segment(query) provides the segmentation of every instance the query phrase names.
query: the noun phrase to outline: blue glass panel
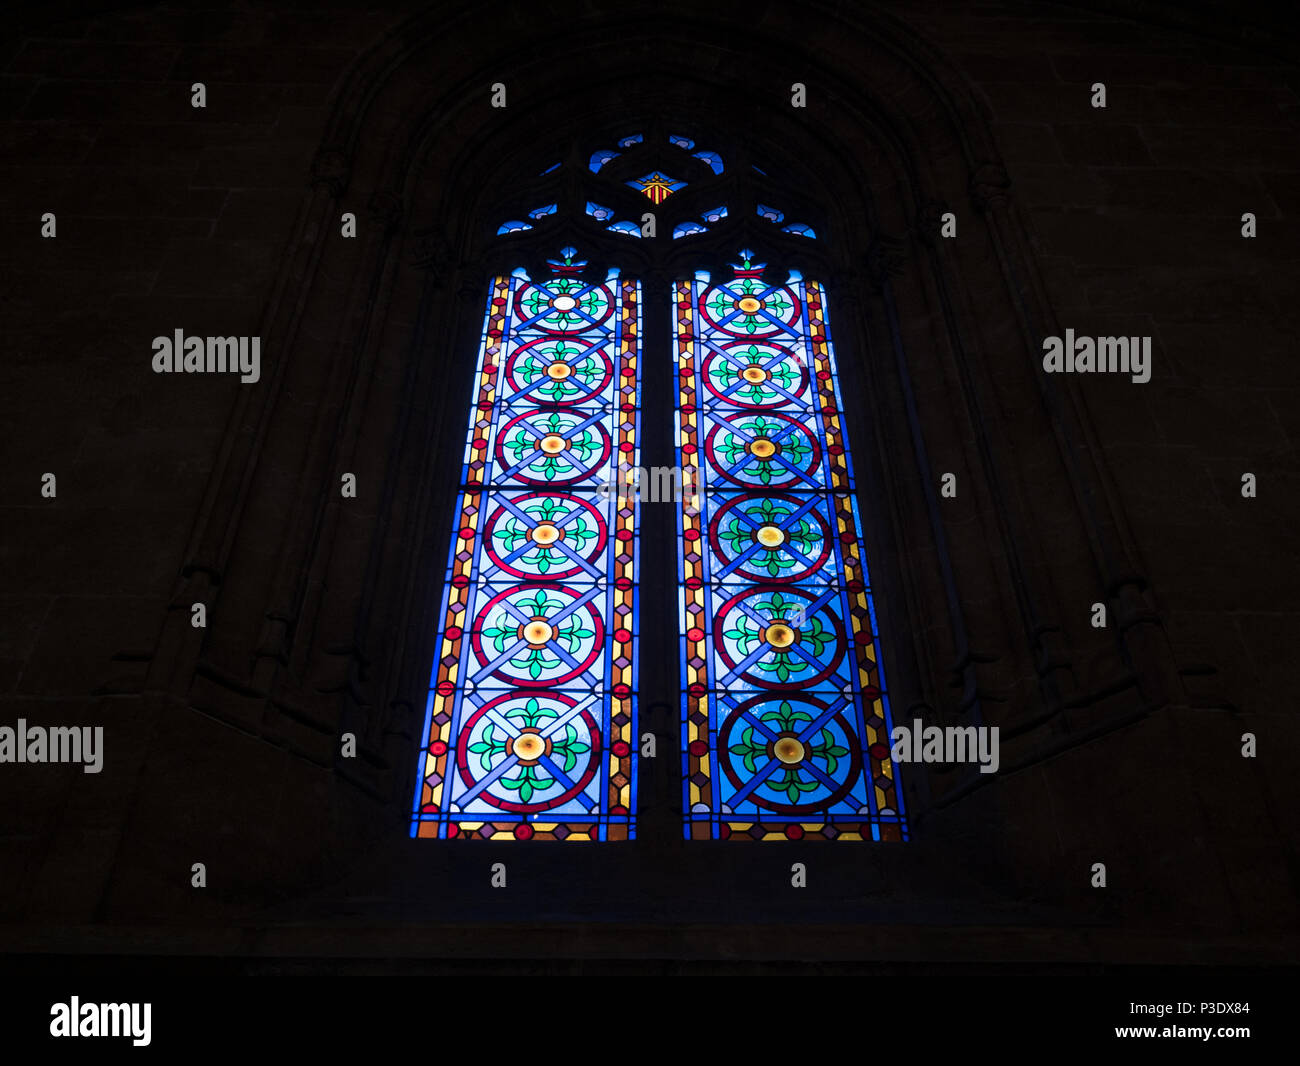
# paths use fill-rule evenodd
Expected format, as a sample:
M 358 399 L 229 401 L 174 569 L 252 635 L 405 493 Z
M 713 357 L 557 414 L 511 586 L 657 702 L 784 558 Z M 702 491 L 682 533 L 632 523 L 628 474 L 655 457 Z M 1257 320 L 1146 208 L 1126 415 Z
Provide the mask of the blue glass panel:
M 705 222 L 713 223 L 721 220 L 727 217 L 727 209 L 724 205 L 704 213 L 702 217 Z
M 594 173 L 599 172 L 601 168 L 621 154 L 611 150 L 598 150 L 591 155 L 589 163 L 589 169 Z
M 586 213 L 600 221 L 605 221 L 614 217 L 614 213 L 613 209 L 599 205 L 589 201 L 586 204 Z
M 705 162 L 711 167 L 715 174 L 721 174 L 724 169 L 723 161 L 721 157 L 718 153 L 711 151 L 702 151 L 694 154 L 695 158 L 700 159 Z
M 623 220 L 606 227 L 608 230 L 630 236 L 640 238 L 642 234 L 639 226 L 631 221 Z
M 517 220 L 505 222 L 497 229 L 497 235 L 504 235 L 510 233 L 530 230 L 533 228 L 530 224 Z
M 695 146 L 695 142 L 688 138 L 678 135 L 670 135 L 669 138 L 670 143 L 683 149 L 688 150 Z
M 707 232 L 707 227 L 695 221 L 687 221 L 676 225 L 671 236 L 675 239 L 701 233 Z
M 618 494 L 618 465 L 638 466 L 640 286 L 613 273 L 603 284 L 583 281 L 572 249 L 566 249 L 548 278 L 534 283 L 522 269 L 495 279 L 488 301 L 445 583 L 411 819 L 411 836 L 425 838 L 616 840 L 634 837 L 636 777 L 637 501 Z
M 543 176 L 552 172 L 560 167 L 562 163 L 557 162 L 541 172 L 539 176 Z
M 643 141 L 643 134 L 635 134 L 624 138 L 618 142 L 618 146 L 622 148 L 627 148 Z
M 685 495 L 678 512 L 685 833 L 690 838 L 906 840 L 908 834 L 898 773 L 890 751 L 891 719 L 823 289 L 792 272 L 788 282 L 769 285 L 747 251 L 729 280 L 715 284 L 707 275 L 678 283 L 675 292 L 678 465 L 695 470 L 696 493 Z
M 783 231 L 793 234 L 804 236 L 815 239 L 816 235 L 812 228 L 804 224 L 793 224 L 782 227 Z
M 557 213 L 557 204 L 553 203 L 535 209 L 529 212 L 528 217 L 532 219 L 537 220 L 549 215 Z
M 775 223 L 781 222 L 785 217 L 784 213 L 770 206 L 762 204 L 757 204 L 756 211 L 759 216 Z

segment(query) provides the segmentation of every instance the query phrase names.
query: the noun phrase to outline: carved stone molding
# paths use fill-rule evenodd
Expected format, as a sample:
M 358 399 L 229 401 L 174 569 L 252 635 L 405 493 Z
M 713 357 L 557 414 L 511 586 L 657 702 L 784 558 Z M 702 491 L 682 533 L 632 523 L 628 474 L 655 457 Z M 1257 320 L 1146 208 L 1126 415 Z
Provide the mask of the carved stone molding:
M 913 223 L 913 230 L 917 239 L 927 246 L 937 245 L 942 224 L 942 216 L 952 210 L 946 202 L 928 198 L 918 210 Z
M 869 246 L 865 258 L 866 276 L 873 288 L 880 289 L 890 280 L 901 275 L 906 261 L 903 240 L 882 234 L 877 234 Z
M 312 164 L 311 183 L 313 187 L 325 185 L 335 199 L 341 197 L 346 189 L 350 175 L 351 165 L 349 157 L 341 148 L 327 147 L 319 151 Z
M 1010 189 L 1012 182 L 1004 167 L 1000 163 L 986 162 L 977 166 L 971 176 L 969 184 L 970 194 L 976 209 L 982 213 L 991 213 L 1005 208 L 1010 200 Z
M 374 193 L 368 203 L 369 218 L 379 226 L 384 234 L 394 233 L 400 226 L 404 215 L 404 206 L 401 199 L 397 194 L 387 191 L 382 191 Z

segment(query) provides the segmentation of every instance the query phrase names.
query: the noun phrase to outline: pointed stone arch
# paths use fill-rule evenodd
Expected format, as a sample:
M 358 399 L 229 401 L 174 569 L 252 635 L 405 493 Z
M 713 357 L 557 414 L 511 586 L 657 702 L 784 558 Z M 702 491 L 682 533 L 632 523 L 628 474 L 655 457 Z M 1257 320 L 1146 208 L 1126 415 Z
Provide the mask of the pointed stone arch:
M 217 708 L 227 723 L 277 745 L 308 774 L 333 773 L 333 788 L 360 796 L 357 818 L 379 833 L 408 797 L 441 572 L 482 295 L 495 263 L 484 219 L 509 183 L 541 157 L 548 144 L 662 115 L 723 145 L 740 143 L 824 213 L 831 240 L 817 250 L 833 306 L 871 554 L 880 579 L 897 719 L 1002 726 L 1015 740 L 1002 762 L 1024 765 L 1177 697 L 1179 682 L 1073 387 L 1037 375 L 1041 336 L 1056 330 L 1011 188 L 978 102 L 940 55 L 888 15 L 829 4 L 769 5 L 743 27 L 713 6 L 659 22 L 638 8 L 624 16 L 519 21 L 504 52 L 479 48 L 499 14 L 472 4 L 413 16 L 362 55 L 338 90 L 284 265 L 263 317 L 264 387 L 241 392 L 173 602 L 212 604 L 209 630 L 195 633 L 175 610 L 152 664 L 149 687 L 187 705 Z M 912 812 L 945 811 L 988 782 L 970 773 L 908 775 Z M 1117 625 L 1097 634 L 1066 613 L 1066 604 L 1113 601 Z M 941 472 L 957 471 L 965 504 L 956 514 L 937 495 Z M 958 242 L 937 240 L 938 215 L 950 209 L 962 220 Z M 1071 736 L 1058 729 L 1064 707 L 1094 718 Z M 359 239 L 337 240 L 340 212 L 357 212 Z M 340 732 L 356 733 L 362 757 L 338 758 Z M 344 501 L 336 489 L 341 472 L 357 474 L 358 498 Z M 489 87 L 506 81 L 510 106 L 490 109 Z M 789 108 L 792 81 L 809 86 L 808 108 Z M 1065 526 L 1043 527 L 1043 513 L 1073 516 Z

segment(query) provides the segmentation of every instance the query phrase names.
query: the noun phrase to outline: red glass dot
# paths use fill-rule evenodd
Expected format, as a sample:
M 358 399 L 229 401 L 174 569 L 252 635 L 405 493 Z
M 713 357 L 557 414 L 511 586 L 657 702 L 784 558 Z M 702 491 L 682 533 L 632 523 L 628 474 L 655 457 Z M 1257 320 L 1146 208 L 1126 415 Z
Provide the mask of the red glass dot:
M 684 540 L 693 541 L 700 539 L 700 531 L 696 529 L 686 529 L 683 533 Z
M 872 639 L 872 634 L 865 632 L 859 632 L 855 634 L 854 639 L 855 643 L 862 645 L 866 645 L 870 643 Z
M 829 415 L 833 415 L 837 413 L 837 410 L 833 404 L 824 404 L 821 409 L 824 414 Z
M 621 529 L 616 534 L 616 538 L 622 541 L 630 541 L 633 537 L 632 531 L 627 529 Z
M 706 691 L 705 685 L 698 683 L 693 683 L 688 688 L 689 694 L 696 697 L 703 696 Z
M 692 368 L 688 366 L 683 366 L 679 372 L 679 377 L 688 378 L 693 374 Z
M 889 749 L 883 744 L 877 743 L 870 746 L 869 753 L 872 758 L 878 760 L 883 760 L 889 755 Z
M 705 635 L 703 630 L 697 627 L 691 627 L 686 634 L 687 638 L 692 641 L 699 641 L 703 640 Z
M 880 690 L 874 686 L 868 686 L 863 689 L 863 697 L 868 700 L 876 698 L 880 695 Z
M 464 575 L 456 575 L 451 580 L 451 584 L 456 587 L 466 587 L 469 583 L 469 578 Z
M 687 414 L 693 414 L 696 410 L 696 406 L 693 404 L 682 404 L 680 408 L 681 412 Z
M 862 593 L 865 589 L 864 582 L 853 580 L 847 583 L 847 590 L 853 593 Z
M 701 757 L 707 754 L 709 750 L 707 743 L 701 740 L 695 740 L 690 743 L 689 747 L 689 751 L 692 756 Z
M 625 442 L 619 445 L 619 450 L 625 453 L 632 453 L 635 449 L 635 445 L 631 442 Z
M 695 577 L 688 577 L 685 582 L 686 587 L 692 589 L 697 589 L 701 588 L 703 583 L 701 578 Z
M 623 577 L 615 579 L 615 587 L 620 590 L 628 590 L 632 588 L 633 584 L 630 578 Z
M 619 628 L 614 631 L 613 635 L 615 640 L 619 642 L 626 642 L 631 638 L 631 634 L 630 630 L 623 628 Z
M 842 455 L 844 452 L 844 448 L 839 445 L 830 445 L 827 450 L 831 455 L 836 456 Z
M 793 840 L 803 839 L 804 833 L 802 826 L 796 824 L 786 825 L 784 832 L 787 838 Z
M 483 374 L 488 377 L 496 376 L 497 368 L 491 365 L 488 365 L 483 368 Z
M 491 304 L 495 307 L 504 307 L 506 302 L 503 297 L 494 297 Z
M 690 455 L 696 454 L 697 446 L 692 443 L 684 443 L 681 448 L 683 454 Z
M 422 813 L 435 813 L 439 810 L 436 804 L 427 804 L 421 807 Z
M 628 813 L 628 809 L 624 806 L 620 805 L 616 805 L 611 808 L 611 814 L 618 815 L 625 815 Z
M 611 747 L 611 751 L 613 755 L 619 758 L 625 758 L 630 752 L 630 747 L 625 741 L 617 741 Z
M 458 639 L 462 635 L 462 631 L 461 627 L 455 626 L 451 626 L 446 629 L 445 633 L 445 637 L 452 640 Z
M 475 532 L 472 528 L 464 527 L 459 532 L 459 538 L 469 540 L 475 536 Z
M 612 692 L 616 697 L 625 698 L 631 694 L 631 690 L 628 685 L 619 683 L 613 686 Z
M 472 443 L 473 450 L 478 451 L 486 450 L 488 445 L 486 440 L 482 438 L 475 438 Z
M 454 838 L 460 835 L 459 827 L 454 824 L 449 824 L 446 828 L 448 838 Z
M 817 378 L 822 381 L 828 381 L 831 379 L 831 375 L 829 371 L 822 370 L 817 372 Z
M 522 840 L 527 840 L 532 838 L 534 834 L 534 830 L 530 825 L 524 824 L 519 824 L 514 828 L 513 833 L 516 838 Z
M 436 756 L 440 756 L 446 753 L 447 749 L 447 745 L 442 740 L 437 740 L 430 744 L 428 749 L 430 753 Z
M 455 690 L 455 685 L 449 681 L 440 681 L 435 687 L 435 691 L 440 695 L 446 696 L 452 694 Z

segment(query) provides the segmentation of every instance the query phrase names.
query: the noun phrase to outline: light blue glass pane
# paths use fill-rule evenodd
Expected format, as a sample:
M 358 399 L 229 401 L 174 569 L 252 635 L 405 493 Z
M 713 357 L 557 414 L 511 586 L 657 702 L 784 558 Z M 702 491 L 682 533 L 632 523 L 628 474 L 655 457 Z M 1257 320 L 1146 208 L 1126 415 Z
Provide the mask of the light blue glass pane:
M 702 151 L 695 154 L 695 158 L 701 159 L 711 167 L 715 174 L 722 174 L 724 167 L 722 157 L 718 153 L 711 151 Z
M 639 463 L 639 285 L 614 278 L 596 285 L 579 277 L 584 264 L 570 247 L 550 262 L 555 276 L 534 284 L 522 270 L 494 281 L 486 312 L 455 517 L 412 813 L 411 836 L 429 838 L 553 839 L 625 840 L 635 836 L 636 636 L 639 630 L 627 574 L 636 580 L 636 504 L 603 492 L 618 456 Z

